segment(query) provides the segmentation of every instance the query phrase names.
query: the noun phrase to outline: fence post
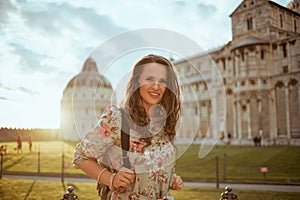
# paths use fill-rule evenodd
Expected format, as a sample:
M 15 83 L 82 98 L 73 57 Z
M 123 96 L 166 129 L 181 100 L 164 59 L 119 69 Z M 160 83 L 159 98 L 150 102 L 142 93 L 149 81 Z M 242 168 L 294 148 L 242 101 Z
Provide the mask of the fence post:
M 64 152 L 62 155 L 62 160 L 61 173 L 61 181 L 64 186 Z
M 226 180 L 226 171 L 227 159 L 227 155 L 225 152 L 223 156 L 224 157 L 223 166 L 223 180 Z
M 219 188 L 219 157 L 217 156 L 215 157 L 216 161 L 216 188 Z
M 38 174 L 40 174 L 40 151 L 38 151 Z
M 2 179 L 3 169 L 3 153 L 0 153 L 1 157 L 1 161 L 0 162 L 1 162 L 0 167 L 0 179 Z

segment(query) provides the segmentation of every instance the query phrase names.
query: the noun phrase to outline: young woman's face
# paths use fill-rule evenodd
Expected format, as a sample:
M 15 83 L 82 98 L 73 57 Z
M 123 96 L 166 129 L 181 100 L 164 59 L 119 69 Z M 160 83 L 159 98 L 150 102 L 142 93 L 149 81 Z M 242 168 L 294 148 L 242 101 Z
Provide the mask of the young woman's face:
M 149 63 L 144 65 L 144 67 L 143 71 L 140 76 L 139 81 L 140 86 L 139 91 L 140 95 L 142 99 L 142 105 L 145 109 L 148 114 L 149 109 L 152 105 L 159 104 L 161 101 L 164 94 L 166 90 L 167 84 L 167 71 L 166 66 L 156 63 Z

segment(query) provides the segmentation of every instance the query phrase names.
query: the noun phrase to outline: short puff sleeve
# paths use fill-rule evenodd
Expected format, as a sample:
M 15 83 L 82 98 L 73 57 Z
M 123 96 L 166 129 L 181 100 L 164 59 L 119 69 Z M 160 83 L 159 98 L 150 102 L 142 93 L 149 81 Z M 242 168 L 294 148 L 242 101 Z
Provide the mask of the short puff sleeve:
M 97 124 L 93 129 L 86 133 L 80 142 L 76 146 L 73 159 L 73 165 L 75 168 L 79 168 L 83 161 L 88 160 L 86 159 L 94 160 L 100 163 L 104 162 L 107 149 L 113 145 L 120 145 L 120 138 L 121 116 L 121 112 L 119 108 L 112 106 L 107 106 L 103 114 Z

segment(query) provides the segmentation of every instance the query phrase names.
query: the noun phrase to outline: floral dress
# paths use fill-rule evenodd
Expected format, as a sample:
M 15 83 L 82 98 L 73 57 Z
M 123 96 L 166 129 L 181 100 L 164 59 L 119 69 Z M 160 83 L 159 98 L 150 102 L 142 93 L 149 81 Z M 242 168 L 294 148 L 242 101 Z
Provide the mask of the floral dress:
M 137 176 L 135 182 L 124 191 L 116 190 L 111 193 L 111 199 L 122 200 L 130 200 L 128 199 L 141 200 L 166 199 L 169 192 L 169 189 L 175 167 L 174 163 L 176 155 L 175 154 L 175 147 L 169 139 L 170 138 L 163 133 L 163 125 L 159 120 L 151 119 L 147 130 L 150 134 L 149 138 L 147 138 L 148 142 L 145 142 L 143 134 L 136 130 L 130 129 L 130 149 L 128 153 L 129 160 L 132 168 Z M 87 159 L 95 159 L 100 165 L 108 166 L 111 170 L 118 171 L 123 165 L 121 145 L 121 131 L 120 131 L 122 119 L 120 109 L 109 105 L 99 121 L 98 125 L 84 136 L 80 143 L 77 144 L 73 162 L 74 167 L 79 168 L 81 163 Z

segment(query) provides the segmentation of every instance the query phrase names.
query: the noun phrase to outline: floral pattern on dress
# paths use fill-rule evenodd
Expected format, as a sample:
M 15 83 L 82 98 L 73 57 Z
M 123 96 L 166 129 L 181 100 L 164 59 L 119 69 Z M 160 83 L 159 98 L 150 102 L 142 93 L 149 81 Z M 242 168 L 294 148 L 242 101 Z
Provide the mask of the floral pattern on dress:
M 130 199 L 139 200 L 152 200 L 159 198 L 164 199 L 168 194 L 169 190 L 169 186 L 171 182 L 175 167 L 175 148 L 167 136 L 163 134 L 162 123 L 157 120 L 150 119 L 149 132 L 152 133 L 150 138 L 151 144 L 148 143 L 142 138 L 143 134 L 131 129 L 130 132 L 130 149 L 128 153 L 129 160 L 132 167 L 136 174 L 136 181 L 125 190 L 121 191 L 117 190 L 112 192 L 111 199 L 118 200 L 126 200 Z M 121 112 L 119 108 L 112 106 L 108 106 L 97 124 L 91 131 L 87 132 L 81 142 L 77 144 L 74 156 L 73 163 L 74 167 L 79 168 L 81 163 L 87 159 L 91 159 L 95 160 L 100 164 L 106 165 L 112 169 L 110 170 L 119 170 L 123 165 L 121 146 L 121 133 L 120 129 L 122 120 L 121 116 Z

